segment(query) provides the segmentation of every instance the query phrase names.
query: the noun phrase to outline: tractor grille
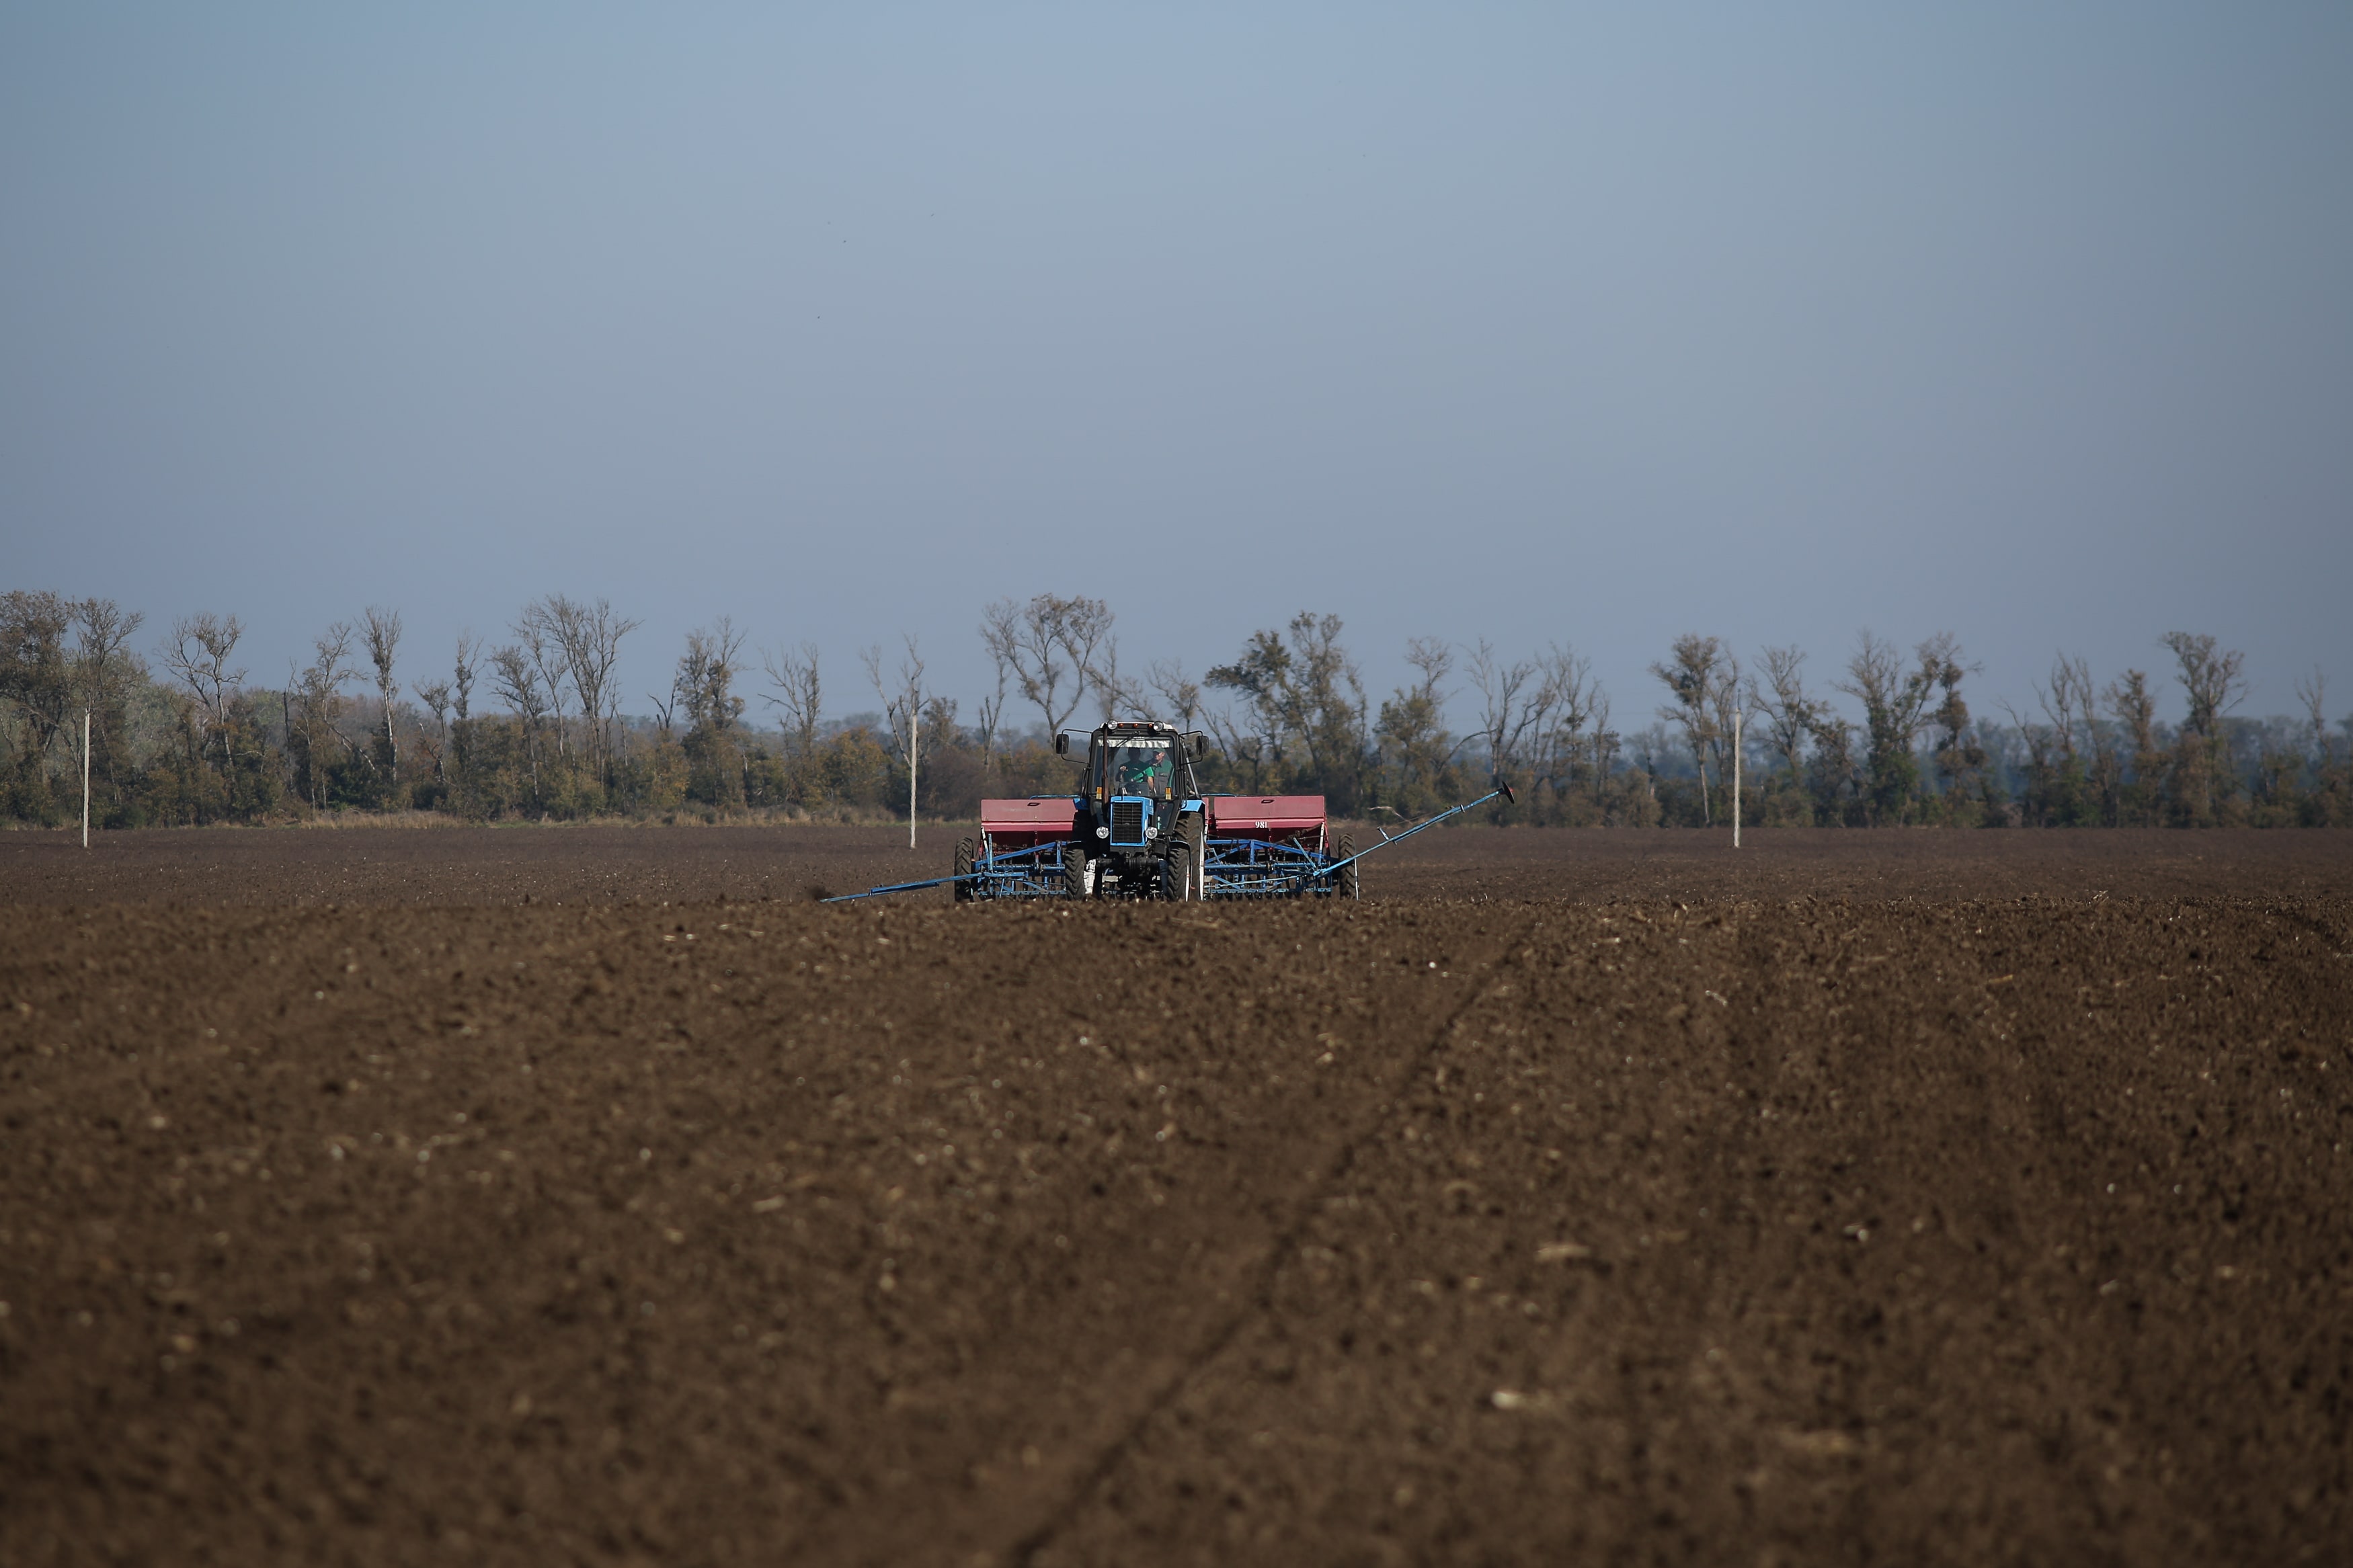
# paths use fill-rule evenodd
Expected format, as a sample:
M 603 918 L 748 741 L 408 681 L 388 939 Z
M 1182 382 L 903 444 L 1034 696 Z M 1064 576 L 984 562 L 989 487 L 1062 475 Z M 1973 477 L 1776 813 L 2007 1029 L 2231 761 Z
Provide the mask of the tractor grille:
M 1139 800 L 1116 799 L 1112 802 L 1110 820 L 1111 842 L 1115 847 L 1141 847 L 1145 842 L 1145 804 Z

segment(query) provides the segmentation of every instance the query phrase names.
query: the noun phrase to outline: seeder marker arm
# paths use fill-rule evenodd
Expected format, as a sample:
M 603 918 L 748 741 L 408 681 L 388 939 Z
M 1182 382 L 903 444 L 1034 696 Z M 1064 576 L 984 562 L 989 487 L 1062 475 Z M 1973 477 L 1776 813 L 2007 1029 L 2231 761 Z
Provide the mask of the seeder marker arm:
M 849 901 L 903 891 L 915 890 L 955 883 L 982 880 L 988 875 L 985 871 L 871 889 L 862 892 L 828 897 L 818 901 L 824 903 Z
M 1309 873 L 1310 877 L 1326 877 L 1379 849 L 1398 842 L 1452 816 L 1473 809 L 1497 798 L 1503 798 L 1509 802 L 1516 799 L 1510 786 L 1499 783 L 1497 787 L 1485 795 L 1439 813 L 1392 837 L 1385 834 L 1381 844 L 1371 846 L 1347 858 Z

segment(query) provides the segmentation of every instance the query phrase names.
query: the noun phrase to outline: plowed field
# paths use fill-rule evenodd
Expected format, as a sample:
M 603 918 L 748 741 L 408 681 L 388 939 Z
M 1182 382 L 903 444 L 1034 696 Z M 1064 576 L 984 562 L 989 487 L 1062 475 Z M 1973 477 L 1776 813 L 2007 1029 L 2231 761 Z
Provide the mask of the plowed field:
M 802 893 L 939 870 L 873 832 L 227 833 L 0 842 L 0 1563 L 2257 1563 L 2353 1561 L 2352 836 L 1758 835 L 1739 855 L 1702 835 L 1435 833 L 1399 849 L 1356 905 L 954 908 L 933 899 L 817 908 Z

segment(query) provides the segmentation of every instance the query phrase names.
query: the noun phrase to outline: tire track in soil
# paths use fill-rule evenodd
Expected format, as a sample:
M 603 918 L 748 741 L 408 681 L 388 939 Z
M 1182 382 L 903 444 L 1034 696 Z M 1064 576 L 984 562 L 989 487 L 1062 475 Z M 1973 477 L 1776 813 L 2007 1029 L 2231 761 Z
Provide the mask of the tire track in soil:
M 1223 1357 L 1248 1322 L 1275 1310 L 1273 1284 L 1304 1238 L 1323 1202 L 1345 1177 L 1365 1143 L 1375 1135 L 1390 1105 L 1445 1045 L 1465 1017 L 1492 994 L 1503 977 L 1496 973 L 1464 996 L 1384 1089 L 1382 1100 L 1369 1117 L 1345 1138 L 1325 1168 L 1294 1206 L 1293 1216 L 1257 1269 L 1246 1304 L 1229 1315 L 1186 1361 L 1180 1371 L 1145 1402 L 1124 1432 L 1083 1468 L 1069 1496 L 1050 1518 L 1015 1541 L 1003 1556 L 1018 1565 L 1035 1563 L 1089 1503 L 1147 1431 L 1186 1392 L 1205 1371 Z M 1512 963 L 1511 953 L 1527 925 L 1502 943 L 1504 967 Z

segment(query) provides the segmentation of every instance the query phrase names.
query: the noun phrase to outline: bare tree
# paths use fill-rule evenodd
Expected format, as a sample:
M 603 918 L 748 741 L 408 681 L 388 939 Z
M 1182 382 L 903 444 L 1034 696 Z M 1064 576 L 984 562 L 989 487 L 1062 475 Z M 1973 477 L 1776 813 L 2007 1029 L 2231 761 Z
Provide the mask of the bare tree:
M 2213 636 L 2176 631 L 2160 639 L 2178 659 L 2179 679 L 2189 700 L 2189 713 L 2183 727 L 2176 792 L 2178 802 L 2200 820 L 2211 814 L 2216 779 L 2224 773 L 2224 740 L 2221 719 L 2245 694 L 2246 684 L 2242 676 L 2242 654 L 2221 648 Z
M 1709 762 L 1718 753 L 1724 740 L 1720 719 L 1723 710 L 1723 688 L 1729 683 L 1726 657 L 1718 638 L 1687 633 L 1674 640 L 1671 662 L 1653 663 L 1651 672 L 1669 687 L 1675 703 L 1659 709 L 1659 717 L 1682 728 L 1699 773 L 1704 823 L 1712 824 L 1712 805 L 1708 775 Z
M 462 783 L 467 777 L 471 740 L 470 721 L 470 694 L 479 675 L 483 652 L 481 640 L 469 630 L 460 633 L 456 644 L 451 687 L 453 726 L 451 732 L 453 753 Z
M 432 761 L 435 778 L 445 781 L 448 776 L 446 763 L 448 738 L 448 715 L 453 695 L 451 684 L 446 681 L 418 683 L 411 689 L 433 716 L 435 726 Z
M 1181 663 L 1173 659 L 1155 660 L 1147 668 L 1145 685 L 1155 700 L 1159 718 L 1187 731 L 1194 729 L 1203 708 L 1200 685 L 1185 675 Z
M 1855 698 L 1864 706 L 1868 744 L 1864 766 L 1868 780 L 1867 796 L 1873 821 L 1905 821 L 1918 784 L 1918 763 L 1913 745 L 1924 726 L 1927 704 L 1937 689 L 1945 662 L 1957 660 L 1958 646 L 1949 634 L 1941 634 L 1918 645 L 1918 666 L 1907 674 L 1896 647 L 1865 629 L 1848 665 L 1848 679 L 1833 688 Z M 1815 736 L 1820 743 L 1830 732 L 1818 729 Z
M 1140 712 L 1146 705 L 1140 685 L 1123 676 L 1119 668 L 1117 638 L 1106 633 L 1098 647 L 1089 652 L 1090 664 L 1082 666 L 1099 701 L 1102 722 L 1113 722 L 1123 709 L 1131 713 Z
M 733 690 L 743 670 L 742 648 L 746 636 L 733 626 L 731 618 L 722 616 L 711 628 L 697 628 L 688 633 L 687 647 L 674 673 L 673 698 L 685 711 L 691 727 L 730 728 L 744 710 L 744 702 Z
M 814 642 L 805 641 L 798 651 L 763 655 L 764 668 L 777 694 L 763 699 L 782 710 L 797 755 L 806 757 L 813 752 L 821 714 L 821 681 L 818 647 Z
M 1113 614 L 1103 601 L 1075 597 L 1052 602 L 1055 613 L 1052 618 L 1060 645 L 1068 655 L 1079 681 L 1085 686 L 1096 685 L 1103 671 L 1103 654 L 1110 651 L 1115 667 L 1115 642 L 1111 641 Z
M 745 703 L 733 690 L 743 670 L 742 650 L 746 635 L 733 626 L 730 617 L 722 616 L 710 629 L 698 628 L 689 633 L 687 650 L 681 657 L 674 677 L 673 696 L 688 715 L 690 726 L 715 730 L 731 728 L 742 713 Z
M 997 601 L 986 608 L 980 633 L 993 658 L 1012 671 L 1026 700 L 1038 706 L 1049 733 L 1059 732 L 1078 707 L 1093 678 L 1100 652 L 1113 627 L 1113 613 L 1102 600 L 1039 595 L 1021 605 L 1009 599 Z
M 2079 799 L 2083 786 L 2089 785 L 2097 806 L 2097 819 L 2114 826 L 2122 808 L 2122 768 L 2113 731 L 2099 719 L 2100 694 L 2085 658 L 2063 653 L 2056 655 L 2047 684 L 2032 687 L 2045 721 L 2042 726 L 2021 726 L 2032 768 L 2052 779 L 2052 800 L 2063 821 L 2076 822 L 2095 804 Z
M 2176 657 L 2179 666 L 2179 677 L 2189 700 L 2188 730 L 2201 737 L 2217 736 L 2221 717 L 2244 696 L 2247 687 L 2242 674 L 2242 656 L 2239 651 L 2221 649 L 2213 636 L 2171 632 L 2160 640 Z
M 1590 722 L 1588 748 L 1595 798 L 1598 806 L 1606 801 L 1609 782 L 1616 756 L 1622 748 L 1622 737 L 1610 727 L 1611 705 L 1607 694 L 1596 686 L 1592 701 L 1593 711 Z
M 685 711 L 689 726 L 682 743 L 691 765 L 700 765 L 722 805 L 740 805 L 748 795 L 746 782 L 747 761 L 735 735 L 746 702 L 733 689 L 742 673 L 744 634 L 733 626 L 731 618 L 722 616 L 709 630 L 699 628 L 689 634 L 687 650 L 679 662 L 673 682 L 673 701 Z
M 1711 731 L 1719 788 L 1726 787 L 1725 782 L 1735 768 L 1731 754 L 1737 735 L 1745 739 L 1745 721 L 1742 716 L 1742 700 L 1746 687 L 1743 668 L 1736 656 L 1726 648 L 1711 693 Z
M 922 721 L 924 736 L 921 748 L 922 754 L 928 757 L 958 743 L 960 733 L 957 720 L 960 704 L 956 700 L 934 693 L 924 697 Z
M 612 726 L 617 716 L 618 693 L 613 679 L 620 640 L 642 623 L 617 616 L 608 600 L 601 597 L 592 604 L 572 600 L 559 593 L 526 608 L 525 618 L 537 617 L 553 641 L 562 669 L 569 675 L 584 724 L 584 742 L 589 763 L 607 788 L 611 786 L 614 744 Z
M 2027 826 L 2042 826 L 2052 811 L 2055 781 L 2063 775 L 2063 761 L 2057 752 L 2055 726 L 2022 714 L 2005 697 L 2000 703 L 2024 751 L 2025 789 L 2021 802 Z M 2038 700 L 2044 694 L 2039 686 L 2035 689 Z
M 1552 784 L 1556 795 L 1567 792 L 1583 748 L 1583 732 L 1599 710 L 1606 714 L 1606 704 L 1590 675 L 1589 661 L 1555 644 L 1535 660 L 1544 701 L 1534 744 L 1544 774 Z
M 894 749 L 904 758 L 909 773 L 908 796 L 910 848 L 916 846 L 917 776 L 925 740 L 923 720 L 925 706 L 923 686 L 925 666 L 913 635 L 902 636 L 905 649 L 893 678 L 886 679 L 882 649 L 878 644 L 863 651 L 861 658 L 878 697 L 883 703 Z
M 111 600 L 89 598 L 69 606 L 75 636 L 74 673 L 76 685 L 86 705 L 98 706 L 104 704 L 119 678 L 128 673 L 128 642 L 144 620 L 139 612 L 125 613 Z
M 1405 658 L 1419 678 L 1409 687 L 1398 688 L 1379 708 L 1375 732 L 1384 752 L 1394 764 L 1393 797 L 1377 807 L 1401 817 L 1419 816 L 1434 800 L 1439 776 L 1460 746 L 1447 746 L 1443 723 L 1445 703 L 1449 695 L 1443 684 L 1451 671 L 1455 651 L 1443 638 L 1418 637 L 1408 640 Z
M 159 656 L 165 668 L 188 687 L 203 719 L 206 736 L 227 735 L 228 701 L 246 676 L 244 668 L 229 668 L 229 661 L 245 627 L 234 614 L 223 619 L 207 612 L 175 620 L 171 638 L 160 647 Z M 224 769 L 229 761 L 224 754 Z
M 1208 686 L 1237 692 L 1248 700 L 1250 735 L 1227 737 L 1242 727 L 1222 714 L 1210 720 L 1230 755 L 1251 763 L 1254 788 L 1261 787 L 1264 768 L 1282 763 L 1291 746 L 1303 752 L 1303 773 L 1326 796 L 1330 810 L 1341 816 L 1356 808 L 1367 766 L 1367 703 L 1359 669 L 1340 642 L 1341 617 L 1302 611 L 1288 623 L 1289 643 L 1278 628 L 1254 632 L 1236 661 L 1212 668 L 1204 678 Z
M 2335 765 L 2335 752 L 2326 713 L 2326 676 L 2321 667 L 2316 664 L 2308 676 L 2298 676 L 2294 682 L 2295 693 L 2306 712 L 2313 738 L 2314 756 L 2316 769 L 2324 774 Z
M 994 673 L 993 691 L 978 702 L 979 722 L 976 727 L 982 742 L 984 776 L 992 776 L 996 771 L 998 736 L 1003 725 L 1003 711 L 1012 671 L 1008 661 L 993 644 L 984 626 L 984 642 L 990 652 Z
M 292 674 L 289 720 L 290 742 L 300 740 L 299 763 L 304 773 L 305 791 L 315 809 L 325 809 L 325 771 L 322 755 L 331 741 L 349 747 L 337 729 L 346 706 L 343 688 L 357 673 L 351 662 L 352 626 L 339 620 L 314 640 L 314 659 L 308 668 Z M 301 718 L 298 729 L 292 715 L 298 705 Z
M 397 776 L 396 736 L 394 725 L 394 705 L 398 688 L 393 674 L 395 658 L 403 629 L 399 613 L 371 606 L 364 610 L 364 639 L 370 659 L 375 670 L 386 743 L 386 767 L 388 776 L 396 784 Z
M 526 605 L 511 628 L 518 638 L 521 650 L 530 661 L 548 711 L 553 715 L 558 758 L 566 754 L 565 709 L 565 683 L 572 672 L 553 610 L 548 601 L 533 601 Z
M 1251 764 L 1253 792 L 1264 787 L 1264 770 L 1282 763 L 1287 747 L 1305 721 L 1296 661 L 1280 629 L 1269 628 L 1252 634 L 1240 658 L 1229 664 L 1211 667 L 1204 679 L 1208 686 L 1236 692 L 1248 701 L 1246 720 L 1236 721 L 1226 711 L 1211 717 L 1223 752 L 1239 761 L 1246 760 Z
M 2148 689 L 2146 672 L 2128 668 L 2119 679 L 2111 682 L 2104 693 L 2104 701 L 2112 719 L 2121 727 L 2123 742 L 2130 747 L 2132 777 L 2119 791 L 2122 801 L 2118 822 L 2150 826 L 2158 822 L 2164 760 L 2156 740 L 2154 699 Z
M 76 641 L 71 682 L 79 702 L 94 720 L 92 747 L 102 760 L 109 785 L 119 793 L 121 782 L 117 770 L 127 737 L 119 732 L 126 726 L 129 698 L 134 682 L 143 680 L 144 669 L 128 648 L 129 640 L 144 620 L 139 612 L 123 612 L 114 601 L 91 597 L 69 605 Z
M 1048 688 L 1048 669 L 1032 668 L 1023 645 L 1024 608 L 1010 597 L 992 602 L 985 607 L 979 632 L 993 666 L 997 690 L 1002 691 L 1010 680 L 1018 686 L 1025 699 L 1039 706 L 1050 729 L 1054 728 L 1051 711 L 1055 698 Z M 1052 685 L 1059 687 L 1060 671 L 1052 671 Z
M 1482 701 L 1480 733 L 1488 744 L 1490 774 L 1502 775 L 1514 769 L 1529 731 L 1541 722 L 1546 692 L 1533 661 L 1521 660 L 1504 664 L 1485 638 L 1466 650 L 1468 675 Z
M 490 669 L 493 689 L 520 723 L 534 799 L 540 794 L 539 736 L 551 708 L 539 665 L 525 647 L 508 644 L 491 651 Z
M 1804 743 L 1827 714 L 1826 705 L 1806 696 L 1802 668 L 1807 654 L 1793 646 L 1766 648 L 1761 656 L 1766 684 L 1750 683 L 1749 702 L 1767 716 L 1771 744 L 1783 761 L 1792 785 L 1801 780 Z
M 2047 686 L 2036 683 L 2032 688 L 2063 764 L 2077 762 L 2083 752 L 2095 748 L 2098 732 L 2096 689 L 2084 658 L 2062 654 L 2055 656 Z

